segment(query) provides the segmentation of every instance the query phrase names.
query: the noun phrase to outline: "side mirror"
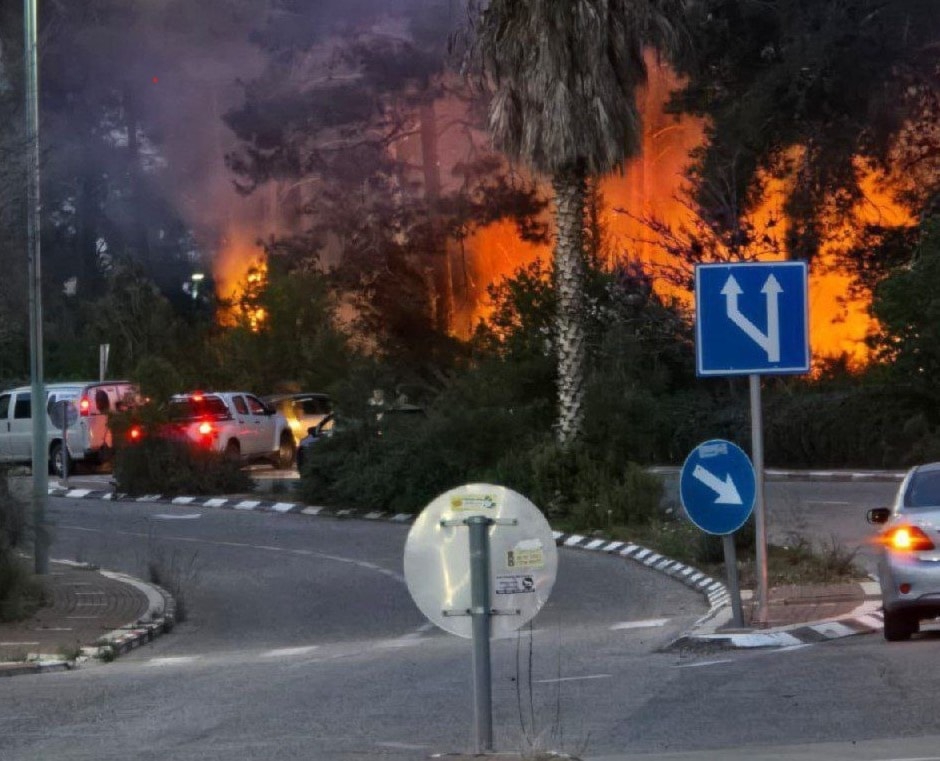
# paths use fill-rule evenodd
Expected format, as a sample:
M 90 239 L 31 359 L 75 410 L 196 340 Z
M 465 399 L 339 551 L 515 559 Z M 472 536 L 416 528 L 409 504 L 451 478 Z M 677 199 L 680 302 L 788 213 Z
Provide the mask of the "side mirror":
M 319 436 L 320 434 L 319 426 L 312 426 L 307 429 L 308 435 L 315 438 Z
M 867 521 L 872 524 L 882 524 L 887 523 L 891 515 L 891 509 L 884 507 L 878 507 L 868 510 L 867 515 Z

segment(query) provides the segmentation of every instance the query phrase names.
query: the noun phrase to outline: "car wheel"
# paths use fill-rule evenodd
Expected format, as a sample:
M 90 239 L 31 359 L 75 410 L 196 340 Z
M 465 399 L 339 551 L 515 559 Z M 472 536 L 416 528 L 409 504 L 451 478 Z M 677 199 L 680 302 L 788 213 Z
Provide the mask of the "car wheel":
M 239 464 L 241 460 L 241 454 L 239 442 L 235 440 L 230 440 L 226 446 L 223 455 L 225 460 L 230 463 Z
M 277 467 L 284 469 L 291 468 L 294 462 L 296 448 L 293 436 L 286 431 L 281 437 L 276 460 Z
M 884 610 L 884 638 L 888 641 L 907 641 L 919 628 L 919 622 L 913 615 L 907 612 L 899 611 L 892 611 Z
M 54 442 L 50 448 L 49 463 L 49 473 L 57 477 L 63 477 L 65 473 L 67 453 L 61 442 Z

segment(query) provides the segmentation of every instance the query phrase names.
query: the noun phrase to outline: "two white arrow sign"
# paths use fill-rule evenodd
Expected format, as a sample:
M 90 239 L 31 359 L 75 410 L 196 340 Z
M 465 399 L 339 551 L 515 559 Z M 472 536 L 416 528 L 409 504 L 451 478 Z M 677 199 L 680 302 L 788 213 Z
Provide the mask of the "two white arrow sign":
M 767 321 L 767 334 L 762 332 L 740 311 L 738 300 L 743 291 L 734 276 L 730 274 L 720 293 L 725 296 L 726 312 L 729 319 L 741 329 L 766 352 L 769 362 L 780 362 L 780 341 L 779 296 L 783 290 L 777 279 L 771 273 L 760 290 L 766 297 Z

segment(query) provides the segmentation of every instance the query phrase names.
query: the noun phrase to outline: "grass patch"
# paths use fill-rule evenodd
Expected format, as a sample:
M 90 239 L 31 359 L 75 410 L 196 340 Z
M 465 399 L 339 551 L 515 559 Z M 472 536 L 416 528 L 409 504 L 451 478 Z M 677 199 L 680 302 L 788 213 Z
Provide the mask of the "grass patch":
M 814 543 L 804 537 L 793 534 L 785 545 L 769 544 L 767 548 L 768 586 L 838 583 L 868 579 L 867 573 L 856 563 L 856 551 L 844 547 L 833 536 L 819 543 Z M 722 538 L 705 533 L 687 521 L 675 519 L 664 521 L 653 521 L 640 526 L 614 526 L 603 534 L 617 540 L 634 542 L 666 556 L 692 566 L 718 579 L 726 579 Z M 750 522 L 734 536 L 738 564 L 739 580 L 742 588 L 755 588 L 756 582 L 753 526 Z

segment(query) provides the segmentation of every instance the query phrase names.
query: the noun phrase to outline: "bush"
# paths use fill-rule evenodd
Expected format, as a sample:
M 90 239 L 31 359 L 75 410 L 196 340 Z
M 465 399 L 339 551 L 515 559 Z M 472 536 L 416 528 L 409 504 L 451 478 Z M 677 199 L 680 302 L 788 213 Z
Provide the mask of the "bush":
M 239 494 L 252 491 L 254 485 L 250 477 L 240 469 L 238 464 L 226 460 L 222 454 L 192 446 L 184 442 L 156 437 L 147 437 L 138 444 L 119 446 L 116 451 L 114 465 L 114 475 L 117 489 L 131 495 L 152 494 L 181 495 Z
M 43 586 L 29 571 L 25 563 L 15 556 L 14 550 L 25 541 L 27 525 L 25 505 L 14 497 L 9 490 L 7 469 L 0 467 L 0 621 L 13 621 L 28 617 L 44 603 Z
M 45 601 L 44 589 L 39 579 L 30 573 L 26 563 L 9 552 L 0 552 L 0 622 L 17 621 L 31 616 Z

